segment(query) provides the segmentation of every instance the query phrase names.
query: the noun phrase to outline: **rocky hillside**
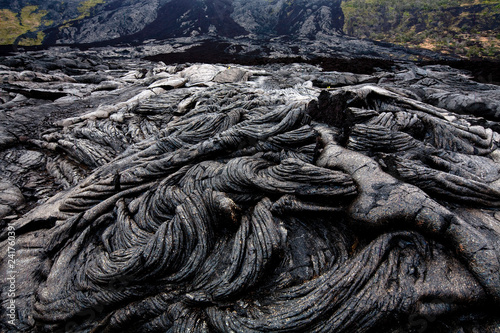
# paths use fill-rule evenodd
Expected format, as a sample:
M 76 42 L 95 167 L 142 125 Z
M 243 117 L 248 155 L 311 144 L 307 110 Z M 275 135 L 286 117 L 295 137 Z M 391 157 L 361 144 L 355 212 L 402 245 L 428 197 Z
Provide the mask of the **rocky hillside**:
M 383 0 L 368 1 L 364 0 L 347 0 L 342 2 L 342 9 L 345 17 L 344 32 L 357 37 L 385 41 L 407 46 L 425 48 L 446 53 L 453 53 L 467 58 L 480 57 L 498 58 L 500 54 L 500 0 L 444 0 L 440 1 L 428 0 L 411 1 Z
M 151 0 L 146 1 L 136 0 L 90 0 L 82 1 L 75 0 L 66 2 L 52 1 L 0 1 L 0 18 L 0 44 L 9 44 L 18 43 L 19 45 L 93 43 L 107 41 L 117 41 L 121 39 L 134 40 L 158 39 L 205 34 L 227 37 L 242 35 L 274 36 L 279 35 L 315 35 L 319 33 L 334 33 L 342 30 L 343 20 L 340 5 L 341 1 L 321 0 L 308 1 L 258 0 L 249 2 L 241 0 Z
M 393 43 L 412 48 L 417 47 L 457 55 L 466 58 L 481 57 L 498 58 L 500 51 L 500 0 L 444 0 L 440 1 L 422 0 L 403 1 L 389 0 L 312 0 L 252 0 L 80 0 L 58 1 L 20 0 L 16 1 L 2 0 L 0 4 L 0 45 L 28 45 L 80 44 L 106 42 L 135 41 L 204 35 L 223 37 L 249 36 L 256 37 L 297 36 L 315 38 L 319 35 L 342 33 L 359 38 L 364 38 Z

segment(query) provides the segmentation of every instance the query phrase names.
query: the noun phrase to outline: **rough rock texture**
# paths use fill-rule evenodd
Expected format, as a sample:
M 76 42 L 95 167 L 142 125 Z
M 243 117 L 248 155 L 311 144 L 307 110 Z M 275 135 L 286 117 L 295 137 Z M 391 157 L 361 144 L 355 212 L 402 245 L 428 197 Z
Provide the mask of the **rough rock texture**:
M 89 43 L 116 39 L 125 36 L 129 36 L 139 32 L 156 19 L 158 14 L 159 0 L 149 1 L 116 1 L 107 5 L 106 10 L 97 15 L 93 15 L 86 19 L 49 30 L 49 34 L 45 43 L 50 43 L 54 41 L 59 44 Z
M 199 35 L 225 37 L 230 37 L 250 35 L 269 38 L 283 35 L 313 38 L 320 34 L 337 34 L 341 32 L 344 24 L 340 0 L 296 0 L 292 1 L 278 0 L 255 0 L 251 1 L 231 0 L 110 0 L 95 2 L 87 1 L 87 5 L 82 5 L 82 1 L 73 0 L 63 3 L 59 1 L 0 1 L 0 8 L 13 11 L 14 15 L 29 5 L 36 5 L 37 11 L 45 11 L 43 24 L 17 38 L 32 37 L 39 31 L 44 32 L 43 45 L 66 44 L 79 44 L 118 41 L 126 42 L 177 37 L 191 37 Z
M 275 1 L 261 0 L 251 1 L 235 0 L 233 5 L 234 9 L 230 16 L 249 33 L 261 35 L 271 35 L 304 36 L 313 37 L 320 33 L 327 34 L 337 34 L 341 32 L 344 24 L 342 10 L 340 6 L 341 1 L 307 1 L 303 0 L 287 1 L 281 0 Z
M 0 174 L 2 215 L 0 249 L 7 254 L 9 230 L 16 232 L 16 297 L 11 297 L 2 289 L 1 329 L 11 332 L 498 332 L 500 325 L 497 309 L 500 299 L 500 162 L 498 116 L 500 88 L 471 81 L 465 73 L 443 66 L 396 65 L 392 70 L 361 74 L 322 71 L 319 67 L 303 64 L 252 66 L 198 64 L 168 65 L 130 59 L 121 61 L 119 66 L 104 53 L 66 53 L 68 66 L 21 72 L 40 63 L 35 54 L 3 60 L 0 114 Z M 8 257 L 0 258 L 1 284 L 7 286 Z M 10 324 L 6 308 L 10 299 L 16 300 L 15 323 Z
M 24 198 L 22 193 L 17 187 L 6 181 L 2 181 L 0 184 L 0 192 L 1 190 L 0 199 L 0 218 L 4 218 L 13 210 L 20 207 L 24 202 Z

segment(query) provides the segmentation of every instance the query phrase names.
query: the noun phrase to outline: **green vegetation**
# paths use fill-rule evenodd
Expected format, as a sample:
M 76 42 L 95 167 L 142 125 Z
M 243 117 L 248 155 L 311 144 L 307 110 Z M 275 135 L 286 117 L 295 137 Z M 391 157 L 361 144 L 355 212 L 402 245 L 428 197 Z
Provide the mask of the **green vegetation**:
M 24 46 L 30 46 L 41 45 L 45 37 L 45 33 L 41 32 L 38 32 L 36 36 L 36 38 L 22 38 L 19 43 L 19 45 Z
M 78 11 L 81 14 L 74 20 L 79 20 L 84 18 L 90 16 L 92 12 L 92 9 L 99 4 L 102 4 L 106 2 L 103 0 L 86 0 L 79 4 Z
M 69 26 L 73 22 L 91 16 L 93 10 L 97 5 L 105 3 L 105 0 L 82 0 L 77 8 L 78 16 L 70 18 L 63 22 L 56 22 L 43 19 L 50 12 L 41 9 L 37 6 L 31 5 L 25 7 L 18 13 L 12 11 L 8 9 L 0 9 L 0 45 L 9 45 L 14 44 L 17 39 L 18 44 L 24 46 L 41 45 L 46 35 L 42 31 L 44 28 L 55 25 Z
M 344 26 L 344 32 L 357 37 L 385 41 L 411 47 L 421 47 L 445 53 L 453 53 L 467 58 L 476 57 L 485 57 L 496 58 L 500 57 L 500 0 L 415 0 L 411 1 L 391 0 L 344 0 L 341 5 L 345 17 Z
M 87 0 L 80 3 L 77 9 L 79 13 L 79 14 L 76 18 L 72 18 L 65 21 L 63 23 L 58 29 L 62 29 L 66 27 L 69 27 L 72 23 L 90 16 L 92 15 L 92 10 L 99 4 L 104 4 L 106 0 Z
M 477 57 L 500 58 L 500 0 L 342 0 L 341 6 L 344 14 L 344 32 L 355 37 L 366 38 L 394 43 L 408 47 L 418 47 L 440 52 L 456 54 L 466 58 Z M 61 17 L 32 4 L 17 12 L 6 9 L 0 9 L 0 45 L 7 45 L 15 43 L 22 45 L 40 45 L 44 39 L 44 28 L 56 26 L 62 29 L 92 15 L 105 0 L 79 0 L 76 7 L 61 6 L 62 17 L 58 22 L 48 21 L 47 17 Z M 297 0 L 267 0 L 270 4 L 270 14 L 275 15 L 283 13 L 289 16 L 293 14 Z
M 46 21 L 42 18 L 49 13 L 45 10 L 38 10 L 38 6 L 25 6 L 18 15 L 17 14 L 7 9 L 0 9 L 0 45 L 8 45 L 13 44 L 18 37 L 29 32 L 35 32 L 42 26 L 47 26 L 53 23 L 50 21 Z M 26 42 L 30 45 L 35 45 L 40 44 L 43 39 L 43 35 L 38 34 L 37 39 L 31 39 Z

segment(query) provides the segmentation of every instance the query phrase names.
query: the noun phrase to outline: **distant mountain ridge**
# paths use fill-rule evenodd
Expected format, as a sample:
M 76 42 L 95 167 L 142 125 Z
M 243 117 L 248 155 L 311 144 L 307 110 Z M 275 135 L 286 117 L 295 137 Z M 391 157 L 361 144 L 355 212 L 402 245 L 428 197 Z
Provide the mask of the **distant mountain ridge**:
M 115 40 L 123 38 L 142 40 L 193 36 L 205 34 L 229 37 L 248 35 L 266 36 L 289 35 L 313 36 L 318 33 L 340 33 L 344 24 L 340 0 L 257 0 L 253 1 L 235 0 L 91 0 L 82 1 L 74 0 L 62 3 L 58 1 L 0 1 L 0 13 L 2 20 L 0 31 L 0 45 L 19 43 L 19 45 L 92 43 Z
M 403 2 L 398 0 L 181 0 L 71 0 L 64 1 L 15 0 L 0 0 L 0 45 L 17 45 L 21 46 L 126 42 L 141 42 L 146 40 L 201 36 L 228 37 L 273 38 L 279 36 L 314 39 L 320 35 L 333 35 L 340 34 L 398 44 L 407 47 L 419 47 L 469 58 L 478 57 L 500 58 L 500 0 L 412 0 Z

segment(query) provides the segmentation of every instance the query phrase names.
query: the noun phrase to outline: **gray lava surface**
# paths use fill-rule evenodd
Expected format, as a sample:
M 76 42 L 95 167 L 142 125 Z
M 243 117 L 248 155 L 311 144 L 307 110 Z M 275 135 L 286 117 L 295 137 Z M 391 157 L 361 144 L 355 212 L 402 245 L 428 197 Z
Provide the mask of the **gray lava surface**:
M 3 305 L 0 311 L 0 329 L 5 332 L 488 332 L 499 332 L 500 274 L 500 87 L 471 80 L 470 73 L 444 65 L 418 65 L 399 61 L 358 71 L 335 70 L 317 63 L 271 61 L 267 64 L 154 62 L 136 57 L 153 49 L 135 47 L 76 49 L 66 47 L 11 55 L 0 59 L 0 273 Z M 161 48 L 171 53 L 176 47 L 166 45 Z

